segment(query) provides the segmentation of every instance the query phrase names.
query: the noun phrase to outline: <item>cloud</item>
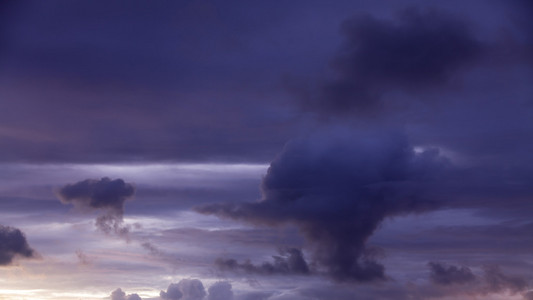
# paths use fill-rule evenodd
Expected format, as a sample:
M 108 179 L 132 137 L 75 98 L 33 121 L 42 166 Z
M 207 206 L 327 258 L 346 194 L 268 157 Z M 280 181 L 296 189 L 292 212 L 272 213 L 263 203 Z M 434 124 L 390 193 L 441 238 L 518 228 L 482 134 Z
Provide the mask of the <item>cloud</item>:
M 176 284 L 173 283 L 169 285 L 166 291 L 162 291 L 160 292 L 160 296 L 162 299 L 169 300 L 177 300 L 182 298 L 183 294 L 180 289 L 180 285 Z
M 131 184 L 126 183 L 121 179 L 112 180 L 106 177 L 99 180 L 88 179 L 74 184 L 69 184 L 61 188 L 58 192 L 61 201 L 66 204 L 75 204 L 82 208 L 101 209 L 108 209 L 123 212 L 125 200 L 133 196 L 135 189 Z
M 229 282 L 223 281 L 216 282 L 210 286 L 207 294 L 203 284 L 199 279 L 183 279 L 177 283 L 171 283 L 168 287 L 166 291 L 160 291 L 160 298 L 164 300 L 203 300 L 207 295 L 207 300 L 233 300 L 234 296 L 232 286 Z
M 403 135 L 395 134 L 359 134 L 351 132 L 332 131 L 318 133 L 312 136 L 294 140 L 288 143 L 281 154 L 272 162 L 262 183 L 262 199 L 255 203 L 218 203 L 195 208 L 200 213 L 211 214 L 261 225 L 275 226 L 285 224 L 296 224 L 312 248 L 312 260 L 319 268 L 336 280 L 372 281 L 385 278 L 384 267 L 374 260 L 375 253 L 366 247 L 367 240 L 386 217 L 403 214 L 422 212 L 436 207 L 439 203 L 426 194 L 430 183 L 435 182 L 450 164 L 433 149 L 416 154 Z
M 142 298 L 137 294 L 132 294 L 126 295 L 126 293 L 119 288 L 118 288 L 112 292 L 110 298 L 112 300 L 142 300 Z
M 82 251 L 82 250 L 79 249 L 75 251 L 76 256 L 80 265 L 91 265 L 93 261 L 93 259 L 91 258 Z
M 438 262 L 429 262 L 428 265 L 431 271 L 430 278 L 435 284 L 442 285 L 463 284 L 471 282 L 476 279 L 470 268 L 464 266 L 458 267 L 453 265 L 449 266 L 444 265 Z
M 477 276 L 473 273 L 469 267 L 463 266 L 459 267 L 451 265 L 447 266 L 437 262 L 429 262 L 428 265 L 431 269 L 430 278 L 433 283 L 441 286 L 464 285 L 468 287 L 467 291 L 471 293 L 482 295 L 504 293 L 516 294 L 527 290 L 528 284 L 526 278 L 516 275 L 508 275 L 503 273 L 498 265 L 487 265 L 483 267 L 483 275 Z
M 65 204 L 72 204 L 82 210 L 97 210 L 102 213 L 96 218 L 96 227 L 103 232 L 108 234 L 113 233 L 126 237 L 129 231 L 127 227 L 123 226 L 123 221 L 124 205 L 125 201 L 134 195 L 135 189 L 131 184 L 125 182 L 121 179 L 112 180 L 106 177 L 99 180 L 89 179 L 66 185 L 58 190 L 57 194 L 61 202 Z
M 0 225 L 0 266 L 10 265 L 16 257 L 20 257 L 29 258 L 35 257 L 36 253 L 29 245 L 23 233 L 19 229 L 12 227 Z
M 484 272 L 484 278 L 487 284 L 486 292 L 491 293 L 496 293 L 504 291 L 508 291 L 513 294 L 524 291 L 528 286 L 527 281 L 523 278 L 519 276 L 513 276 L 507 275 L 502 272 L 498 266 L 486 266 Z
M 305 98 L 305 105 L 313 109 L 334 113 L 342 113 L 377 109 L 382 103 L 382 94 L 389 89 L 400 89 L 410 91 L 430 88 L 448 82 L 456 70 L 480 56 L 482 46 L 473 37 L 465 23 L 454 16 L 435 11 L 423 11 L 416 9 L 407 9 L 398 14 L 398 20 L 381 20 L 371 16 L 360 16 L 351 18 L 343 22 L 341 28 L 345 41 L 336 57 L 332 61 L 332 66 L 336 76 L 321 83 L 318 91 L 312 91 Z
M 160 291 L 160 297 L 165 300 L 201 300 L 205 298 L 206 294 L 205 288 L 200 280 L 196 279 L 183 279 L 176 284 L 170 284 L 166 291 Z
M 285 275 L 290 274 L 305 275 L 310 274 L 310 269 L 300 249 L 292 248 L 280 249 L 280 256 L 273 256 L 274 262 L 265 262 L 260 265 L 254 265 L 248 260 L 243 263 L 240 263 L 234 259 L 227 259 L 219 258 L 215 261 L 215 265 L 221 270 L 225 271 L 242 272 L 246 274 L 253 274 L 270 275 L 283 274 Z
M 228 282 L 224 281 L 220 281 L 211 285 L 208 289 L 208 295 L 207 300 L 232 300 L 234 299 L 234 295 L 232 289 L 232 285 Z
M 523 294 L 524 300 L 533 300 L 533 291 L 528 291 L 530 292 L 525 292 L 527 293 Z

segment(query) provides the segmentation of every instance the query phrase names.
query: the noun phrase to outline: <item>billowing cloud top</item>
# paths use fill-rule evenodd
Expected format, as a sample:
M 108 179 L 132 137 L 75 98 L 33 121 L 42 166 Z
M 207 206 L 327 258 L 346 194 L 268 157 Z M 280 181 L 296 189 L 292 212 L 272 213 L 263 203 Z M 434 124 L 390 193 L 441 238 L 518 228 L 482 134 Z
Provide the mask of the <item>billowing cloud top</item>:
M 262 183 L 263 199 L 256 203 L 232 204 L 215 204 L 196 208 L 201 213 L 217 215 L 259 224 L 274 225 L 288 223 L 296 224 L 307 239 L 314 246 L 313 259 L 332 277 L 339 280 L 372 280 L 385 278 L 383 267 L 374 261 L 364 243 L 385 217 L 427 210 L 436 206 L 437 202 L 428 193 L 426 185 L 437 180 L 441 173 L 448 168 L 449 163 L 434 150 L 417 154 L 403 136 L 394 134 L 368 135 L 328 133 L 322 133 L 312 137 L 295 140 L 289 143 L 281 154 L 272 163 Z
M 72 184 L 69 184 L 61 188 L 58 192 L 61 201 L 66 204 L 72 203 L 82 208 L 99 209 L 110 209 L 122 212 L 123 210 L 124 202 L 134 194 L 135 188 L 130 184 L 126 183 L 121 179 L 112 180 L 106 177 L 98 180 L 89 179 Z
M 197 279 L 183 279 L 176 284 L 170 284 L 166 291 L 160 291 L 160 297 L 165 300 L 202 300 L 207 294 L 204 287 L 202 282 Z
M 132 294 L 126 295 L 126 294 L 122 289 L 118 288 L 111 293 L 110 299 L 113 300 L 142 300 L 140 296 L 137 294 Z

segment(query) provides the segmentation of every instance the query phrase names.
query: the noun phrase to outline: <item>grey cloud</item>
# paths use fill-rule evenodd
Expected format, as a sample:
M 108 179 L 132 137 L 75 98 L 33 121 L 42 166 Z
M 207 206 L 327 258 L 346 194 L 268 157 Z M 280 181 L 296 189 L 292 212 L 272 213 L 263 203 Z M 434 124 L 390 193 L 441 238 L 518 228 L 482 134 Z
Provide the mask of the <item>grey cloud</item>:
M 215 261 L 215 265 L 221 270 L 225 271 L 242 272 L 246 274 L 277 275 L 282 274 L 286 275 L 290 274 L 297 275 L 305 275 L 310 274 L 310 269 L 300 249 L 293 248 L 281 249 L 279 256 L 273 256 L 273 262 L 265 262 L 259 265 L 255 265 L 248 260 L 242 263 L 240 263 L 234 259 L 227 259 L 219 258 Z
M 131 184 L 126 183 L 121 179 L 112 180 L 106 177 L 103 178 L 98 180 L 89 179 L 72 184 L 69 184 L 61 188 L 58 192 L 61 201 L 66 204 L 73 204 L 78 205 L 83 208 L 100 209 L 111 209 L 117 211 L 123 212 L 125 200 L 133 196 L 135 189 Z
M 30 258 L 35 257 L 36 253 L 29 245 L 24 234 L 19 229 L 12 227 L 0 225 L 0 266 L 10 265 L 16 257 Z
M 483 267 L 483 276 L 476 276 L 469 267 L 463 266 L 459 267 L 451 265 L 447 266 L 441 263 L 435 262 L 431 262 L 427 264 L 431 268 L 430 278 L 434 284 L 443 286 L 462 285 L 467 286 L 469 292 L 476 294 L 483 295 L 506 292 L 514 295 L 515 294 L 526 291 L 529 285 L 526 278 L 518 275 L 510 275 L 503 273 L 498 265 L 487 265 Z
M 430 277 L 433 282 L 440 285 L 465 284 L 474 281 L 476 278 L 472 272 L 470 268 L 463 266 L 459 267 L 451 265 L 447 266 L 441 263 L 437 262 L 429 262 L 428 265 L 431 271 Z
M 169 285 L 166 291 L 162 291 L 160 292 L 160 296 L 162 299 L 169 300 L 176 300 L 181 299 L 181 298 L 183 295 L 178 284 L 175 284 L 173 283 Z
M 72 184 L 65 185 L 56 192 L 61 202 L 65 204 L 71 204 L 83 210 L 97 210 L 101 212 L 96 221 L 97 228 L 107 234 L 114 233 L 123 236 L 127 236 L 129 229 L 123 225 L 123 218 L 125 201 L 133 196 L 135 191 L 135 187 L 121 179 L 112 180 L 106 177 L 99 180 L 89 179 Z
M 178 284 L 179 287 L 183 294 L 183 300 L 199 300 L 203 299 L 206 295 L 205 289 L 201 281 L 197 279 L 182 279 Z
M 385 217 L 403 214 L 421 212 L 437 207 L 438 203 L 425 194 L 428 184 L 435 181 L 450 164 L 435 151 L 415 152 L 403 136 L 396 134 L 385 134 L 367 135 L 337 131 L 294 140 L 287 144 L 284 150 L 272 163 L 262 183 L 263 198 L 257 203 L 214 204 L 198 207 L 197 212 L 211 214 L 262 225 L 296 224 L 312 247 L 313 261 L 335 280 L 347 280 L 366 281 L 385 279 L 384 268 L 374 260 L 372 252 L 365 247 L 366 241 Z
M 160 297 L 165 300 L 178 300 L 176 299 L 185 300 L 201 300 L 205 298 L 206 294 L 205 288 L 200 280 L 196 279 L 183 279 L 176 284 L 170 284 L 166 291 L 160 291 Z
M 498 266 L 486 266 L 484 272 L 485 272 L 484 276 L 487 286 L 486 291 L 490 293 L 496 293 L 504 291 L 508 291 L 513 294 L 524 291 L 528 286 L 527 281 L 523 278 L 519 276 L 507 275 L 502 272 Z
M 142 300 L 142 298 L 137 294 L 132 294 L 126 295 L 126 293 L 119 288 L 118 288 L 112 292 L 110 298 L 112 300 Z
M 228 282 L 224 281 L 220 281 L 211 285 L 208 289 L 208 295 L 207 300 L 233 300 L 234 298 L 234 294 L 232 290 L 232 285 Z
M 523 295 L 524 300 L 533 300 L 533 291 L 528 291 L 530 292 L 527 292 L 524 294 Z
M 78 260 L 78 263 L 81 265 L 88 265 L 92 264 L 92 258 L 91 258 L 81 250 L 77 249 L 75 253 Z
M 164 300 L 201 300 L 207 297 L 207 300 L 233 300 L 234 296 L 232 286 L 229 282 L 223 281 L 216 282 L 208 288 L 208 293 L 206 293 L 203 283 L 197 279 L 183 279 L 177 283 L 173 283 L 169 285 L 166 291 L 160 291 L 160 298 Z
M 391 21 L 377 19 L 371 16 L 354 17 L 342 23 L 342 32 L 346 39 L 337 56 L 333 59 L 332 65 L 337 77 L 324 81 L 318 91 L 312 91 L 305 98 L 305 105 L 322 112 L 345 113 L 355 111 L 365 111 L 378 108 L 381 104 L 381 95 L 390 88 L 398 88 L 409 91 L 431 88 L 447 82 L 453 76 L 455 71 L 479 56 L 482 49 L 480 44 L 470 32 L 466 24 L 454 16 L 435 11 L 423 11 L 416 9 L 409 9 L 401 12 L 397 20 Z

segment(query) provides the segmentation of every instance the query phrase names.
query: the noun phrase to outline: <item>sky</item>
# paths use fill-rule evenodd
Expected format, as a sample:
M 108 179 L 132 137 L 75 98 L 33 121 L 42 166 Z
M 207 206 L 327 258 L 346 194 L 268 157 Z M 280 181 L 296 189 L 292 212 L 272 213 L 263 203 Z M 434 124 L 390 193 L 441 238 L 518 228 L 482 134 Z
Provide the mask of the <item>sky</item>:
M 132 1 L 5 0 L 0 3 L 0 300 L 157 300 L 209 300 L 500 299 L 533 300 L 533 56 L 533 6 L 529 0 L 275 1 L 224 0 Z

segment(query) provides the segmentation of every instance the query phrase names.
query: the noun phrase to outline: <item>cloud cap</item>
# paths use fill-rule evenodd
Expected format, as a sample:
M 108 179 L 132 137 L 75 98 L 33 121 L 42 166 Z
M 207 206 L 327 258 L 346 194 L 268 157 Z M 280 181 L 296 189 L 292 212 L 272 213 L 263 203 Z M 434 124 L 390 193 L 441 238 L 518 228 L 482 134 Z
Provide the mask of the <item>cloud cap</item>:
M 135 189 L 131 184 L 126 183 L 121 179 L 112 180 L 106 177 L 99 180 L 87 179 L 73 184 L 69 184 L 59 189 L 58 194 L 61 201 L 66 204 L 74 204 L 83 208 L 100 209 L 110 209 L 122 211 L 125 200 L 133 196 Z

